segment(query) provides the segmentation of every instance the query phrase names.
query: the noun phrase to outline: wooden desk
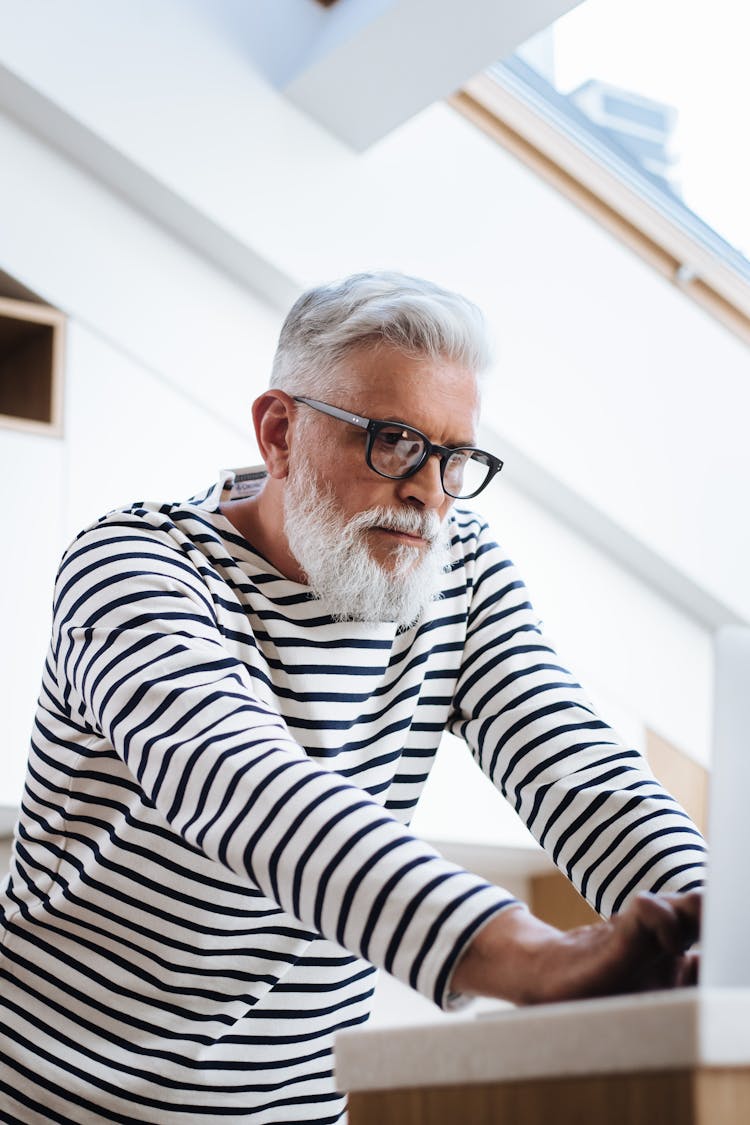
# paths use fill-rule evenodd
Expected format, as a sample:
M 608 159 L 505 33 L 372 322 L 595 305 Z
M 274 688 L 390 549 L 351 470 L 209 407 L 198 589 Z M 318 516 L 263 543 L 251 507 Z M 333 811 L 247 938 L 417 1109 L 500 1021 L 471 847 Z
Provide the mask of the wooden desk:
M 349 1091 L 349 1125 L 697 1125 L 748 1125 L 750 1121 L 750 991 L 697 989 L 500 1012 L 475 1019 L 461 1018 L 418 1027 L 346 1032 L 336 1039 L 337 1085 Z

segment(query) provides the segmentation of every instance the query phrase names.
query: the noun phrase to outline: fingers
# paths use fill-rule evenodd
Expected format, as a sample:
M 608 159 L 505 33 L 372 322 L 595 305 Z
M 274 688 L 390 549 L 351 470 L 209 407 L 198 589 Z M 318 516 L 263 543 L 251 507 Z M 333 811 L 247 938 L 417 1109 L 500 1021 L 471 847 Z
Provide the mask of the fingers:
M 649 892 L 640 892 L 625 913 L 631 913 L 640 928 L 654 940 L 662 951 L 673 956 L 679 956 L 698 940 L 700 928 L 702 897 L 699 891 L 682 894 L 653 894 Z
M 686 893 L 666 896 L 673 903 L 680 916 L 686 939 L 685 949 L 699 941 L 701 931 L 703 898 L 703 894 L 701 890 Z
M 699 953 L 690 951 L 679 959 L 674 984 L 675 987 L 688 987 L 697 985 L 698 981 L 700 962 Z

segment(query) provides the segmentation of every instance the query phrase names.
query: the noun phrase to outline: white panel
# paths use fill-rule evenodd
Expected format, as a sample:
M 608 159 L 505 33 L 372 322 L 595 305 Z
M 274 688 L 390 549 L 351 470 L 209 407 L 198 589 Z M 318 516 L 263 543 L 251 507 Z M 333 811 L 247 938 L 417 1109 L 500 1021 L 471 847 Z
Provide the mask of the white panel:
M 242 411 L 238 408 L 236 424 L 231 426 L 208 412 L 85 328 L 72 324 L 69 333 L 69 370 L 67 444 L 67 507 L 64 532 L 68 538 L 107 511 L 140 500 L 183 500 L 215 483 L 221 468 L 257 461 L 257 450 L 249 421 L 243 426 Z
M 20 798 L 37 694 L 49 640 L 53 583 L 61 548 L 61 530 L 64 519 L 63 446 L 61 440 L 0 429 L 0 477 L 3 482 L 3 527 L 0 556 L 0 614 L 3 642 L 0 646 L 0 712 L 2 716 L 2 752 L 0 756 L 0 805 L 15 805 Z
M 295 78 L 285 88 L 292 101 L 357 150 L 363 150 L 427 106 L 457 89 L 463 82 L 514 50 L 517 46 L 575 6 L 579 0 L 365 0 L 343 0 L 332 12 Z
M 747 798 L 750 791 L 750 629 L 729 627 L 719 632 L 716 641 L 714 768 L 710 785 L 709 824 L 710 849 L 700 979 L 705 987 L 746 988 L 750 986 L 750 900 L 744 884 L 750 852 L 750 821 Z
M 705 766 L 710 762 L 712 634 L 642 582 L 500 478 L 481 507 L 527 583 L 530 598 L 564 664 L 569 667 L 601 712 L 625 741 L 645 750 L 644 726 L 648 726 Z
M 64 152 L 73 163 L 90 172 L 116 194 L 153 218 L 165 232 L 178 236 L 183 243 L 220 268 L 262 300 L 284 308 L 296 297 L 297 289 L 293 282 L 249 246 L 240 242 L 228 231 L 146 170 L 131 161 L 106 140 L 6 67 L 0 64 L 0 104 L 17 124 L 46 142 L 55 150 Z
M 412 822 L 411 828 L 418 836 L 483 845 L 507 846 L 534 849 L 536 842 L 514 811 L 475 763 L 467 747 L 458 739 L 450 735 L 445 735 Z

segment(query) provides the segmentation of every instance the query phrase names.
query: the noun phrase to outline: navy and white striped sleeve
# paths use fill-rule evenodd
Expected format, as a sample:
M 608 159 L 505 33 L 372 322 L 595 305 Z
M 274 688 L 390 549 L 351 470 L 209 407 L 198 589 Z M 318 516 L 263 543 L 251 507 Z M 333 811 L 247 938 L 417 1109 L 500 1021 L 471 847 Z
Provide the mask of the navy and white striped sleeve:
M 461 952 L 479 927 L 513 900 L 509 894 L 451 864 L 413 836 L 367 793 L 309 759 L 290 735 L 281 716 L 258 699 L 246 667 L 223 646 L 209 589 L 195 564 L 166 531 L 142 527 L 132 515 L 126 519 L 111 518 L 80 536 L 64 560 L 57 583 L 53 642 L 57 674 L 70 714 L 114 747 L 149 801 L 186 842 L 253 883 L 315 936 L 320 934 L 373 961 L 440 1004 L 446 1004 L 449 977 Z
M 544 637 L 519 574 L 484 529 L 480 533 L 472 563 L 473 587 L 462 670 L 455 694 L 451 730 L 465 739 L 484 772 L 491 778 L 554 861 L 596 910 L 606 916 L 617 912 L 637 890 L 682 891 L 701 885 L 705 850 L 703 840 L 685 812 L 656 781 L 641 754 L 623 744 L 616 733 L 596 714 L 583 692 Z

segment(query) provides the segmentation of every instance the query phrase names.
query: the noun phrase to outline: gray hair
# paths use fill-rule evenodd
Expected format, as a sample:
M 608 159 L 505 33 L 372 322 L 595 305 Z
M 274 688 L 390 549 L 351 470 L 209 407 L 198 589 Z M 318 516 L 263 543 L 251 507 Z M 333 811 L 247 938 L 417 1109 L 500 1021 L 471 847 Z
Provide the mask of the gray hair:
M 479 308 L 465 298 L 427 281 L 394 272 L 360 273 L 310 290 L 296 301 L 284 322 L 274 360 L 270 385 L 291 394 L 305 393 L 323 396 L 331 392 L 336 380 L 335 370 L 348 352 L 361 345 L 388 344 L 409 355 L 448 358 L 479 376 L 490 363 L 490 346 L 485 320 Z

